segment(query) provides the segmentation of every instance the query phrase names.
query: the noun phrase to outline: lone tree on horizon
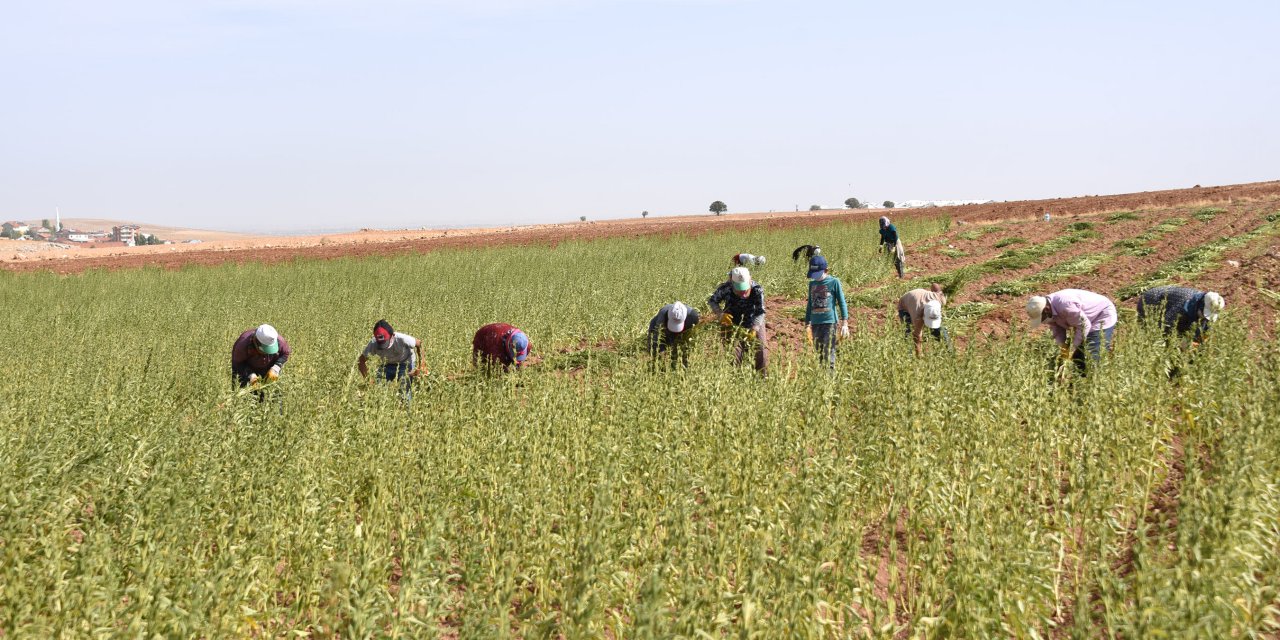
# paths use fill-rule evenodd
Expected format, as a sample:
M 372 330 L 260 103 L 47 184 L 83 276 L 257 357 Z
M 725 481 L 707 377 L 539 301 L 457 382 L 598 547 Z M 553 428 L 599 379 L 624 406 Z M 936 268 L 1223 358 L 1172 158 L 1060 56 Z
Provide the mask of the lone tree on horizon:
M 851 209 L 855 209 L 862 208 L 862 204 L 855 196 L 850 198 L 846 199 L 844 203 L 847 208 Z
M 893 201 L 887 200 L 883 202 L 882 206 L 887 209 L 891 209 L 895 207 L 895 203 Z
M 647 218 L 647 217 L 649 214 L 650 213 L 646 210 L 647 211 L 642 211 L 642 218 Z
M 814 204 L 810 206 L 809 210 L 812 211 L 818 211 L 822 210 L 822 209 L 821 205 L 815 204 Z
M 713 213 L 718 216 L 722 214 L 727 211 L 727 207 L 725 203 L 718 200 L 711 203 L 709 210 Z

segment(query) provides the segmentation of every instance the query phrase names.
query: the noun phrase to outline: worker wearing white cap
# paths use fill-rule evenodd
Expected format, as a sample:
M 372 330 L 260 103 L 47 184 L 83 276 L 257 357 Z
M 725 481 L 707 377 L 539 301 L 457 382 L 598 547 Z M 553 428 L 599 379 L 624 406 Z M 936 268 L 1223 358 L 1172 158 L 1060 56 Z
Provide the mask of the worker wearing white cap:
M 1198 343 L 1205 337 L 1212 323 L 1216 322 L 1225 305 L 1225 299 L 1216 292 L 1204 292 L 1193 288 L 1174 286 L 1161 286 L 1144 291 L 1138 296 L 1137 309 L 1139 320 L 1145 319 L 1147 313 L 1158 313 L 1162 307 L 1161 326 L 1166 334 L 1175 332 L 1180 336 L 1190 333 L 1193 341 Z
M 928 329 L 932 337 L 941 342 L 948 343 L 950 338 L 942 325 L 943 321 L 942 309 L 947 299 L 940 284 L 935 283 L 928 289 L 919 288 L 908 291 L 899 300 L 897 304 L 898 317 L 905 323 L 907 335 L 913 338 L 916 355 L 922 355 L 924 330 Z
M 231 356 L 231 369 L 240 387 L 258 384 L 263 377 L 271 381 L 278 379 L 285 364 L 291 356 L 291 349 L 287 341 L 270 324 L 263 324 L 255 328 L 244 331 L 234 343 Z
M 736 361 L 741 364 L 749 342 L 754 342 L 756 370 L 765 375 L 767 368 L 767 333 L 765 319 L 765 301 L 763 289 L 759 284 L 753 281 L 747 268 L 739 266 L 730 271 L 729 280 L 719 285 L 708 300 L 711 312 L 727 329 L 725 335 L 734 344 Z M 747 339 L 744 335 L 754 336 L 753 340 Z
M 1027 301 L 1026 308 L 1032 330 L 1046 323 L 1052 331 L 1055 340 L 1062 348 L 1062 358 L 1071 357 L 1082 370 L 1086 364 L 1084 350 L 1086 346 L 1093 361 L 1100 360 L 1103 345 L 1110 351 L 1118 318 L 1115 304 L 1108 297 L 1090 291 L 1075 289 L 1066 289 L 1044 296 L 1033 296 Z M 1069 345 L 1067 335 L 1069 330 L 1073 332 Z
M 649 349 L 656 365 L 659 354 L 670 350 L 671 366 L 677 365 L 677 357 L 687 368 L 689 342 L 692 330 L 700 320 L 699 313 L 678 300 L 661 308 L 657 314 L 650 320 L 648 332 Z

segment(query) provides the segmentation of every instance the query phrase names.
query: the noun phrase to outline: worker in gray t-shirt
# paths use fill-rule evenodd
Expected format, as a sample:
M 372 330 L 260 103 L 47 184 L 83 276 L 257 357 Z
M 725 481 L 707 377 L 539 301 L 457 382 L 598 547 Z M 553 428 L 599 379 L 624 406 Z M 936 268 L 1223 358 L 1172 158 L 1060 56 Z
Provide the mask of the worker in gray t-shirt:
M 386 320 L 379 320 L 374 326 L 373 337 L 360 355 L 357 364 L 359 371 L 364 378 L 368 379 L 368 370 L 367 361 L 370 356 L 378 356 L 382 361 L 382 368 L 378 377 L 388 381 L 402 380 L 402 386 L 407 391 L 412 379 L 418 377 L 422 372 L 419 364 L 422 358 L 421 345 L 417 339 L 407 334 L 396 332 Z

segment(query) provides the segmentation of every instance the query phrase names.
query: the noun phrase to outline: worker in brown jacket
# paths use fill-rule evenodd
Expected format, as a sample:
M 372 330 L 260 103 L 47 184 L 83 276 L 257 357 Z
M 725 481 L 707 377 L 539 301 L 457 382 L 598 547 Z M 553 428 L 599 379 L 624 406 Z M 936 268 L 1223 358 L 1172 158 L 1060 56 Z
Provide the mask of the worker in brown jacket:
M 934 283 L 929 290 L 921 288 L 908 291 L 898 300 L 897 309 L 899 318 L 905 323 L 907 336 L 913 337 L 916 355 L 921 355 L 924 329 L 929 329 L 931 336 L 944 344 L 949 344 L 949 336 L 946 329 L 942 327 L 942 308 L 945 304 L 946 298 L 941 285 Z

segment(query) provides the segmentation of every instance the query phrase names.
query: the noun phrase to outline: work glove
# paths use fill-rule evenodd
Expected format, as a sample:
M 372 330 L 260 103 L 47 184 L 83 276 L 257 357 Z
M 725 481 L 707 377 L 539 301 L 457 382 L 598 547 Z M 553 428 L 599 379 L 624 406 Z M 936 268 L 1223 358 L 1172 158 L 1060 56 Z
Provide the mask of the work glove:
M 252 385 L 258 385 L 260 377 L 257 374 L 251 373 L 248 378 L 249 384 Z
M 1059 359 L 1062 360 L 1066 360 L 1070 359 L 1072 354 L 1070 347 L 1066 345 L 1062 345 L 1060 348 Z
M 847 321 L 844 321 L 841 326 L 840 334 L 842 338 L 849 338 L 850 333 Z
M 280 365 L 276 365 L 271 367 L 267 373 L 267 377 L 269 381 L 275 381 L 279 379 L 281 371 Z
M 806 342 L 810 345 L 812 345 L 814 340 L 812 330 L 810 325 L 805 325 L 805 334 Z
M 733 323 L 731 315 L 727 313 L 721 313 L 719 317 L 719 323 L 721 326 L 728 327 L 732 326 Z

